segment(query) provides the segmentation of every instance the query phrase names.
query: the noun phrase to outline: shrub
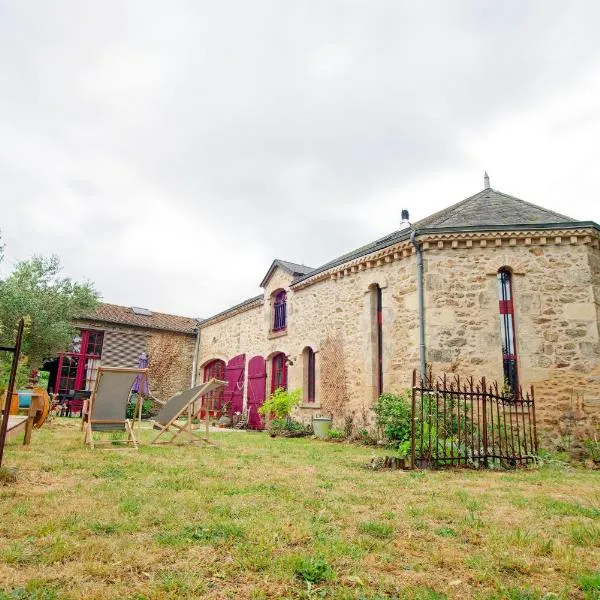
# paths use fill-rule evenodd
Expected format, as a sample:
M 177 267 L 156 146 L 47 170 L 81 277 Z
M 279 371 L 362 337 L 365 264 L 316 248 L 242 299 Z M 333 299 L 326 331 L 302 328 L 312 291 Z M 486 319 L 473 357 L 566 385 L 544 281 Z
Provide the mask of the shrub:
M 594 437 L 589 439 L 584 440 L 584 446 L 590 459 L 595 462 L 600 462 L 600 441 L 597 435 L 594 435 Z
M 410 440 L 411 428 L 411 407 L 407 399 L 408 391 L 407 393 L 398 395 L 394 394 L 382 394 L 375 405 L 374 410 L 377 416 L 377 424 L 382 428 L 384 436 L 391 447 L 398 447 L 405 441 Z
M 279 418 L 272 421 L 270 425 L 270 430 L 272 433 L 279 434 L 288 435 L 288 437 L 301 437 L 304 435 L 310 435 L 313 429 L 289 417 L 285 418 Z
M 344 433 L 341 429 L 337 429 L 333 428 L 334 429 L 329 429 L 328 433 L 328 437 L 333 440 L 341 440 L 345 438 Z
M 142 404 L 142 419 L 149 419 L 152 415 L 152 410 L 153 404 L 151 400 L 144 400 Z M 126 415 L 126 419 L 133 419 L 137 418 L 136 406 L 136 402 L 131 402 L 127 404 Z
M 284 419 L 288 417 L 294 407 L 300 403 L 302 392 L 301 388 L 291 391 L 285 390 L 282 388 L 278 388 L 265 402 L 258 410 L 263 415 L 267 416 L 272 415 L 277 419 Z

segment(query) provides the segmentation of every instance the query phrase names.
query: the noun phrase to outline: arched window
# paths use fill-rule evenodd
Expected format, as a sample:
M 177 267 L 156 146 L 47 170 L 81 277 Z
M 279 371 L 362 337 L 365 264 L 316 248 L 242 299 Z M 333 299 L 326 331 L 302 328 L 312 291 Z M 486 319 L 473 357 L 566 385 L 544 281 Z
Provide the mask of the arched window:
M 315 403 L 316 379 L 316 370 L 315 351 L 310 347 L 306 347 L 303 352 L 304 380 L 304 402 L 309 403 Z
M 203 371 L 203 381 L 206 382 L 213 378 L 220 380 L 225 380 L 225 361 L 216 358 L 205 365 Z M 224 400 L 224 388 L 207 393 L 206 397 L 207 403 L 211 410 L 217 410 L 222 408 Z
M 502 347 L 504 381 L 512 392 L 516 393 L 518 389 L 518 379 L 517 356 L 515 332 L 514 319 L 514 306 L 512 284 L 512 275 L 509 269 L 503 268 L 498 271 L 498 289 Z
M 271 382 L 271 393 L 275 392 L 279 388 L 287 389 L 287 363 L 285 353 L 277 353 L 272 359 Z
M 285 330 L 287 326 L 286 311 L 286 294 L 285 290 L 280 290 L 274 293 L 273 310 L 273 318 L 272 331 L 280 331 Z

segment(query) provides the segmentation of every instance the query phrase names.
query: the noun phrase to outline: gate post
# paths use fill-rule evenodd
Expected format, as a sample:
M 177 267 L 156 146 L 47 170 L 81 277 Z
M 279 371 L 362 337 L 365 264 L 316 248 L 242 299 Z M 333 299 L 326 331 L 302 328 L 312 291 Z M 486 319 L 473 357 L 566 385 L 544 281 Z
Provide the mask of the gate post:
M 536 422 L 535 403 L 534 391 L 534 387 L 535 386 L 531 385 L 531 402 L 533 417 L 533 422 L 534 444 L 534 451 L 537 456 L 538 453 L 538 442 Z
M 483 432 L 483 445 L 484 467 L 487 468 L 488 466 L 488 443 L 487 420 L 487 401 L 488 395 L 486 381 L 485 376 L 482 379 L 483 394 L 482 398 L 483 408 L 482 422 Z
M 416 401 L 415 397 L 416 393 L 416 369 L 413 370 L 412 387 L 411 414 L 411 448 L 410 467 L 413 471 L 415 467 L 415 415 Z

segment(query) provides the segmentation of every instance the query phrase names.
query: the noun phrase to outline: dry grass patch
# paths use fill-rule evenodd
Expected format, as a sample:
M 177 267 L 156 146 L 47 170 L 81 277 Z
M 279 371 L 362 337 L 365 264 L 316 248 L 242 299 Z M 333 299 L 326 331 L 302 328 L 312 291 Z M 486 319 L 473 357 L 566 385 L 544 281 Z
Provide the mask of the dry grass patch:
M 18 467 L 18 481 L 0 485 L 0 598 L 123 598 L 132 600 L 172 598 L 333 598 L 373 600 L 391 598 L 437 599 L 442 598 L 522 599 L 531 598 L 597 598 L 600 594 L 600 481 L 596 473 L 552 466 L 526 471 L 504 472 L 453 471 L 413 473 L 366 470 L 372 449 L 305 439 L 272 438 L 261 433 L 215 434 L 218 448 L 142 446 L 139 452 L 110 448 L 91 451 L 82 446 L 76 420 L 60 419 L 36 433 L 29 451 L 13 441 L 7 448 L 7 465 Z M 148 441 L 149 431 L 142 432 L 142 441 Z

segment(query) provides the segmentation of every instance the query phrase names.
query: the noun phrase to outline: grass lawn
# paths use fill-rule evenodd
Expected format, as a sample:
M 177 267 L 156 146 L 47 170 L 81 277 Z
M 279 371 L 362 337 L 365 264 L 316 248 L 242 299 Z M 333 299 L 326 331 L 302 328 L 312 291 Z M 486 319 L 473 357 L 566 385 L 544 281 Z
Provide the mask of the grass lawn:
M 30 450 L 11 440 L 5 452 L 5 466 L 19 466 L 19 482 L 0 486 L 0 598 L 340 598 L 382 599 L 387 598 L 600 598 L 600 474 L 551 465 L 527 471 L 499 472 L 373 472 L 364 468 L 374 451 L 370 448 L 305 439 L 272 439 L 264 433 L 220 433 L 213 436 L 219 447 L 141 447 L 139 451 L 112 449 L 85 449 L 76 419 L 58 419 L 34 434 Z

